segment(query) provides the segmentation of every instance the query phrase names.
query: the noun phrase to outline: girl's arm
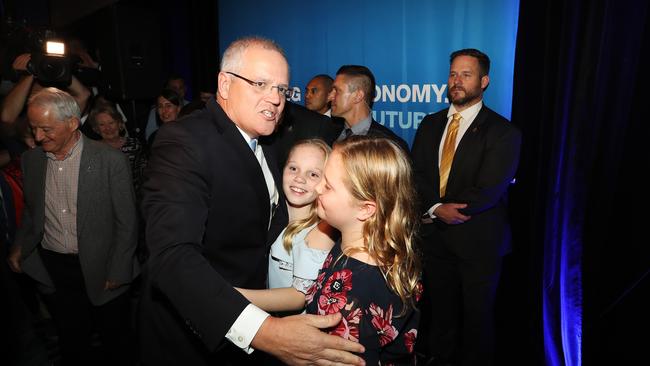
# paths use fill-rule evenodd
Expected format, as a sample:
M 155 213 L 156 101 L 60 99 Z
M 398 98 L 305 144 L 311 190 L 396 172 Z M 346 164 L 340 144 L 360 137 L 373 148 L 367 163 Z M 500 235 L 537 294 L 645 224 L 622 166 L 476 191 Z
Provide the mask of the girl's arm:
M 305 306 L 305 295 L 291 287 L 286 288 L 280 288 L 256 290 L 235 288 L 252 303 L 263 310 L 271 312 L 281 311 L 302 310 Z

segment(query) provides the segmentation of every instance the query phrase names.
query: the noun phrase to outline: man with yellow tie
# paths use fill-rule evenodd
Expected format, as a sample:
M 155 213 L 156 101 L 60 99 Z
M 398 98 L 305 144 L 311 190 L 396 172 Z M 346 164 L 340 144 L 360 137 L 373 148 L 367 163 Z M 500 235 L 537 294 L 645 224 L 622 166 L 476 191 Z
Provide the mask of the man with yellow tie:
M 494 300 L 501 269 L 502 257 L 511 250 L 511 237 L 507 211 L 507 189 L 515 174 L 518 162 L 521 139 L 520 131 L 506 119 L 484 105 L 483 94 L 489 84 L 490 61 L 487 55 L 476 49 L 464 49 L 451 53 L 447 96 L 451 104 L 450 108 L 428 116 L 420 124 L 411 150 L 423 215 L 421 231 L 423 253 L 425 258 L 423 314 L 418 346 L 430 365 L 490 365 L 494 363 Z

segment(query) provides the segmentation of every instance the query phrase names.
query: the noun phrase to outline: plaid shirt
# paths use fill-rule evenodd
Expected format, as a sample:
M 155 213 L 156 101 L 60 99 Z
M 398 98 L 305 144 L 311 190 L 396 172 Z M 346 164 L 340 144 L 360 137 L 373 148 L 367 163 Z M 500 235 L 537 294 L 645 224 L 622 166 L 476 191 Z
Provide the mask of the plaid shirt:
M 48 158 L 45 185 L 45 210 L 44 233 L 42 243 L 43 248 L 60 253 L 71 254 L 78 254 L 77 229 L 77 200 L 79 169 L 83 145 L 83 139 L 79 133 L 78 140 L 62 160 L 57 160 L 53 153 L 45 153 Z

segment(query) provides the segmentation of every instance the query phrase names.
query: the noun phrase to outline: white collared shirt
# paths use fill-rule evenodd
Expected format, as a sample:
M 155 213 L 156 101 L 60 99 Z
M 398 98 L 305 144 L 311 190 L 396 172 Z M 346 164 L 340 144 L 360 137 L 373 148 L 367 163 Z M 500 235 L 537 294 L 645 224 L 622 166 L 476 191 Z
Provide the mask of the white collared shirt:
M 262 146 L 257 142 L 254 153 L 262 169 L 270 199 L 270 206 L 269 229 L 272 218 L 274 209 L 278 204 L 279 199 L 279 195 L 274 179 L 263 152 Z M 242 135 L 246 142 L 250 146 L 252 138 L 246 134 L 243 130 L 236 126 L 239 131 Z
M 441 161 L 444 142 L 447 132 L 449 126 L 454 114 L 456 113 L 460 113 L 462 118 L 459 123 L 459 127 L 455 143 L 455 149 L 457 149 L 462 138 L 473 122 L 481 109 L 483 105 L 482 100 L 463 111 L 458 112 L 453 104 L 451 104 L 447 114 L 448 121 L 442 135 L 439 148 L 438 161 L 438 166 L 440 166 L 440 161 Z M 432 219 L 436 218 L 434 212 L 436 208 L 443 204 L 441 203 L 435 203 L 427 212 Z
M 448 120 L 444 131 L 443 132 L 442 137 L 439 148 L 438 165 L 440 165 L 445 137 L 446 137 L 447 131 L 454 114 L 456 113 L 460 113 L 462 118 L 459 123 L 459 127 L 455 143 L 455 150 L 457 148 L 464 135 L 471 125 L 478 114 L 483 105 L 482 101 L 479 102 L 461 112 L 457 112 L 453 104 L 449 108 L 447 115 Z

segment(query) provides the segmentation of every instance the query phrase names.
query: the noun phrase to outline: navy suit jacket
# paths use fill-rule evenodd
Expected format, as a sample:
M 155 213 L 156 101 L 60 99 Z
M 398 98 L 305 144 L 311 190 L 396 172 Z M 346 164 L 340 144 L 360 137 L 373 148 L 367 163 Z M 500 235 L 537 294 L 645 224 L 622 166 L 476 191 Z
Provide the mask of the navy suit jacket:
M 143 186 L 143 209 L 147 225 L 146 236 L 150 256 L 145 270 L 140 318 L 142 360 L 146 365 L 177 364 L 197 365 L 224 362 L 226 349 L 245 356 L 241 350 L 236 349 L 223 337 L 249 302 L 232 287 L 265 289 L 270 245 L 287 223 L 287 214 L 281 187 L 281 177 L 272 150 L 263 146 L 265 157 L 271 169 L 280 197 L 279 204 L 269 230 L 270 200 L 262 170 L 255 156 L 234 124 L 215 101 L 211 99 L 204 109 L 160 128 L 153 147 Z M 214 353 L 223 346 L 225 350 Z
M 279 126 L 271 136 L 260 138 L 262 142 L 268 144 L 274 148 L 278 163 L 278 167 L 282 169 L 287 158 L 290 150 L 297 141 L 305 139 L 316 138 L 321 139 L 331 146 L 339 135 L 342 128 L 341 128 L 329 117 L 310 110 L 298 104 L 287 102 L 284 109 L 282 119 Z

